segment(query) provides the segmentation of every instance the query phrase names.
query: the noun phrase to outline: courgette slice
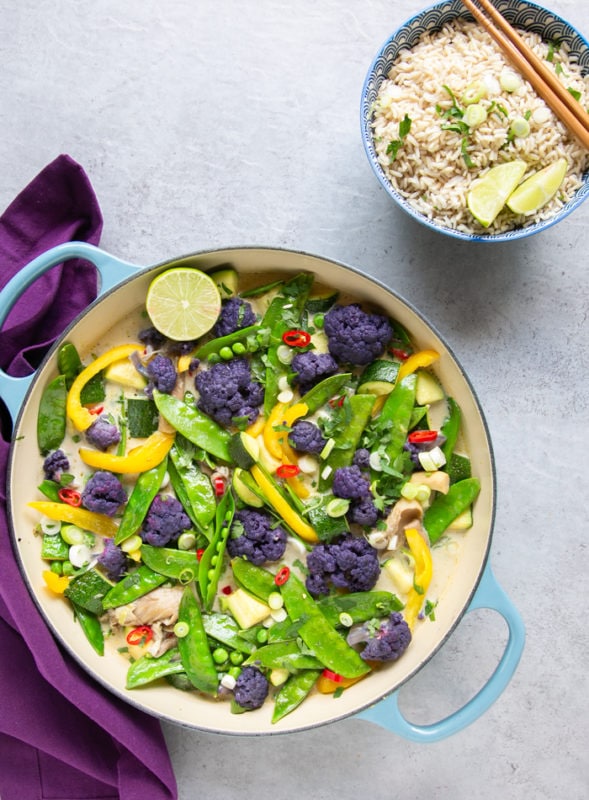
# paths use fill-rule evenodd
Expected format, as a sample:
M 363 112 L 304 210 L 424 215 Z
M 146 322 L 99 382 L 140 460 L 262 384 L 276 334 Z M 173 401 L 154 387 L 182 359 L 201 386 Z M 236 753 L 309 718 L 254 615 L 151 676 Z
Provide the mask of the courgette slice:
M 249 506 L 257 508 L 263 507 L 264 503 L 263 498 L 256 492 L 257 486 L 251 477 L 251 475 L 240 468 L 236 468 L 233 475 L 232 485 L 238 498 L 244 503 Z
M 330 290 L 326 290 L 325 292 L 321 293 L 318 292 L 309 298 L 306 304 L 306 309 L 309 314 L 313 314 L 324 313 L 330 309 L 336 302 L 339 296 L 339 292 Z
M 248 469 L 254 465 L 259 459 L 260 451 L 259 443 L 256 439 L 245 432 L 239 432 L 232 435 L 228 443 L 228 451 L 231 458 L 241 469 Z
M 388 395 L 394 387 L 399 369 L 399 363 L 391 360 L 380 359 L 368 364 L 361 376 L 357 392 L 363 394 L 371 394 L 377 396 Z
M 64 595 L 70 599 L 73 604 L 99 616 L 104 612 L 103 599 L 113 587 L 113 584 L 109 581 L 95 569 L 89 569 L 71 581 L 69 585 L 65 590 Z
M 424 370 L 418 370 L 417 374 L 416 397 L 416 403 L 420 406 L 430 405 L 444 399 L 445 396 L 444 391 L 437 378 L 431 373 Z
M 127 404 L 127 417 L 128 433 L 131 438 L 147 438 L 158 429 L 159 421 L 159 412 L 154 402 L 146 398 L 128 398 L 126 402 Z
M 235 296 L 237 293 L 239 280 L 237 271 L 229 265 L 223 265 L 208 273 L 218 289 L 222 300 Z

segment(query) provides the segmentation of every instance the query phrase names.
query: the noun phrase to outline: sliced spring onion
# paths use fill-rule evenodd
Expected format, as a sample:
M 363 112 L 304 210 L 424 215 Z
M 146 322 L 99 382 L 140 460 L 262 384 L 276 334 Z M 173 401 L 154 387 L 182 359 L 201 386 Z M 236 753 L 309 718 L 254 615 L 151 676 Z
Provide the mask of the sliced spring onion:
M 173 632 L 177 638 L 183 638 L 187 636 L 189 632 L 190 628 L 189 624 L 183 621 L 179 621 L 174 625 Z
M 142 541 L 140 536 L 136 534 L 130 537 L 123 542 L 122 542 L 120 546 L 122 551 L 128 553 L 134 552 L 140 548 L 142 544 Z
M 56 535 L 60 533 L 61 527 L 61 521 L 52 520 L 48 518 L 44 518 L 40 523 L 41 531 L 46 535 L 51 536 Z
M 540 106 L 533 111 L 531 117 L 534 123 L 541 125 L 549 121 L 552 115 L 550 109 L 546 106 Z
M 277 347 L 276 354 L 278 359 L 282 364 L 287 365 L 291 363 L 294 357 L 295 352 L 292 348 L 285 344 L 282 344 Z
M 510 131 L 515 137 L 524 138 L 528 136 L 530 132 L 530 126 L 527 120 L 523 116 L 519 116 L 514 118 L 510 126 Z
M 507 68 L 502 70 L 499 80 L 501 88 L 508 93 L 512 93 L 518 90 L 522 86 L 522 81 L 519 75 L 511 69 Z
M 236 678 L 232 675 L 226 672 L 222 677 L 220 681 L 221 686 L 229 690 L 233 690 L 236 685 Z
M 283 403 L 289 403 L 293 400 L 294 395 L 293 391 L 289 388 L 280 392 L 277 397 L 278 402 Z
M 268 595 L 267 602 L 268 606 L 273 610 L 277 610 L 283 607 L 284 603 L 283 597 L 280 592 L 272 592 Z
M 184 532 L 178 537 L 177 543 L 178 549 L 186 551 L 191 549 L 195 547 L 196 541 L 196 535 L 192 532 Z
M 428 451 L 421 452 L 418 454 L 418 458 L 423 469 L 427 472 L 432 472 L 444 466 L 446 462 L 445 456 L 440 447 L 435 447 Z
M 467 106 L 478 103 L 478 101 L 486 97 L 488 90 L 487 86 L 483 80 L 478 80 L 469 84 L 465 89 L 461 99 L 463 104 Z
M 335 439 L 331 438 L 327 440 L 327 441 L 320 453 L 320 458 L 323 460 L 327 459 L 333 449 L 335 445 Z
M 474 103 L 466 107 L 462 120 L 468 127 L 472 129 L 477 127 L 487 120 L 487 110 L 480 104 Z
M 76 570 L 89 564 L 92 558 L 92 551 L 86 544 L 73 544 L 69 550 L 69 560 Z
M 301 472 L 308 475 L 312 474 L 316 471 L 318 466 L 315 458 L 309 455 L 304 455 L 299 457 L 298 461 L 298 465 Z
M 78 545 L 84 543 L 86 536 L 85 531 L 77 526 L 73 525 L 67 525 L 62 527 L 61 533 L 63 540 L 70 545 Z
M 327 515 L 333 518 L 343 517 L 349 510 L 350 502 L 348 499 L 340 498 L 333 498 L 326 504 L 325 508 Z
M 345 627 L 351 627 L 353 624 L 353 618 L 349 613 L 345 612 L 341 612 L 339 615 L 339 622 Z

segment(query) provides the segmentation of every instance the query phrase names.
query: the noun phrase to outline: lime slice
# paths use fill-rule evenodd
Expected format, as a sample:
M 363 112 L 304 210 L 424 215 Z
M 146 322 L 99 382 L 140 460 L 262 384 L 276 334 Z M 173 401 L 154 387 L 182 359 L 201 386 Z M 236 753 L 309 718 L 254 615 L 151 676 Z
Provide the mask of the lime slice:
M 221 308 L 220 295 L 215 283 L 207 274 L 193 268 L 177 267 L 163 272 L 152 281 L 148 289 L 146 301 L 147 312 L 155 328 L 166 337 L 178 341 L 187 341 L 199 338 L 211 328 L 217 319 Z
M 484 176 L 474 182 L 467 196 L 467 205 L 472 214 L 484 227 L 488 227 L 493 222 L 520 181 L 526 169 L 526 162 L 517 160 L 492 167 Z
M 548 202 L 556 193 L 563 181 L 568 168 L 568 163 L 565 158 L 561 158 L 540 170 L 520 184 L 507 199 L 507 206 L 516 214 L 530 214 L 536 211 Z

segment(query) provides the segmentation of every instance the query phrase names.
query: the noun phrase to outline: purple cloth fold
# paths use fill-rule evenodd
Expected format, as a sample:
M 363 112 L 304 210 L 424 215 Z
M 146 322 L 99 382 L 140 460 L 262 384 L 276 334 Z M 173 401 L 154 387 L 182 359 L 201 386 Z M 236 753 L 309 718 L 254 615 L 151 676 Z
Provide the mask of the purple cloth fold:
M 96 682 L 77 664 L 53 637 L 27 591 L 12 550 L 6 514 L 6 472 L 10 448 L 5 434 L 9 426 L 4 416 L 0 441 L 0 799 L 5 800 L 146 800 L 174 800 L 177 796 L 176 784 L 160 722 L 117 698 Z M 102 227 L 102 215 L 90 183 L 81 166 L 64 154 L 48 165 L 19 195 L 0 218 L 0 287 L 37 255 L 59 243 L 80 239 L 97 245 Z M 75 259 L 50 270 L 23 294 L 0 333 L 0 368 L 17 377 L 30 373 L 65 326 L 95 298 L 97 282 L 93 266 Z

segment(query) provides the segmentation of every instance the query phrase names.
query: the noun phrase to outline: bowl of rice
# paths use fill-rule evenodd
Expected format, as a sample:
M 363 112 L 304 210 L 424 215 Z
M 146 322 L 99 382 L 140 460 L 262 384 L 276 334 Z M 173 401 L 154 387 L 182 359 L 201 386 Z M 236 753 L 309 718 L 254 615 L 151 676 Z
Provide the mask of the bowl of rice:
M 496 43 L 459 0 L 447 0 L 425 9 L 400 26 L 384 43 L 370 66 L 362 91 L 361 120 L 363 143 L 370 163 L 380 183 L 395 202 L 420 223 L 452 237 L 469 241 L 507 241 L 535 234 L 563 219 L 585 200 L 589 191 L 589 154 L 503 54 Z M 585 109 L 589 109 L 589 44 L 576 29 L 553 12 L 523 0 L 494 0 L 494 5 L 541 58 L 553 69 L 561 82 Z M 512 190 L 492 220 L 478 212 L 477 200 L 492 170 L 501 185 L 501 172 L 515 182 Z

